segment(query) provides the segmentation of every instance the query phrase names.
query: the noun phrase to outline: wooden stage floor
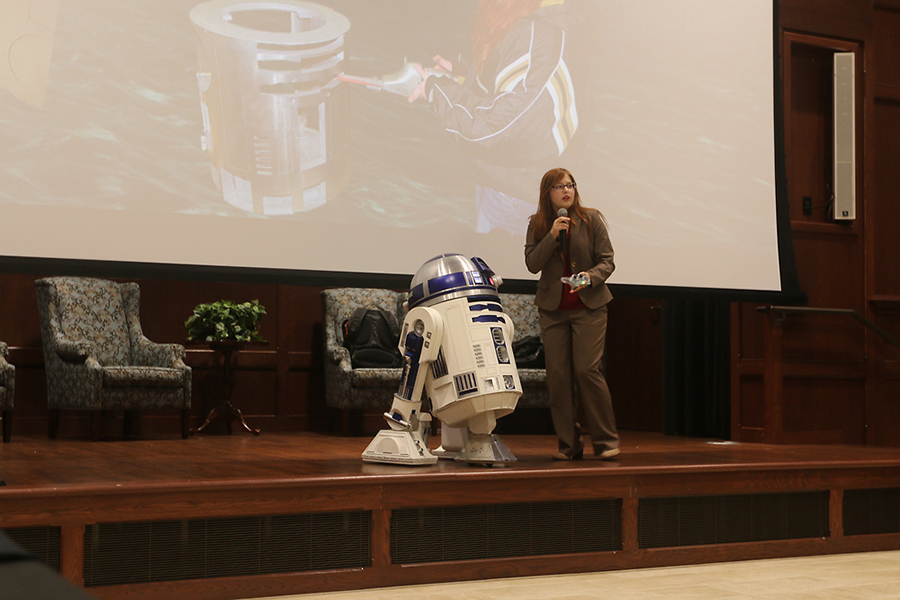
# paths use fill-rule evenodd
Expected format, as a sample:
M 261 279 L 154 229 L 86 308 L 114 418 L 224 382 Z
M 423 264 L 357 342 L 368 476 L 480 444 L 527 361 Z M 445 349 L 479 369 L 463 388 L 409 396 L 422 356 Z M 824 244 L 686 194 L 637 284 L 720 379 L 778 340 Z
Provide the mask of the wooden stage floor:
M 551 461 L 556 439 L 551 436 L 502 436 L 519 461 L 505 467 L 482 467 L 446 461 L 425 468 L 367 464 L 359 459 L 370 438 L 325 436 L 311 433 L 215 436 L 127 441 L 99 441 L 17 437 L 0 447 L 0 528 L 69 578 L 100 598 L 237 598 L 446 581 L 577 572 L 900 548 L 900 448 L 743 444 L 624 431 L 618 460 Z

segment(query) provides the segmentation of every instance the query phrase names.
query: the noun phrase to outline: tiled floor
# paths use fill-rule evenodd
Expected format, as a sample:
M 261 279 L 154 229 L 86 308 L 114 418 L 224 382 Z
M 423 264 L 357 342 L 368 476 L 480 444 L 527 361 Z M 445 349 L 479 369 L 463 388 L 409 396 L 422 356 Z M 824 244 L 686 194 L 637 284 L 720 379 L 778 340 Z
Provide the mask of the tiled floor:
M 605 599 L 617 600 L 746 599 L 874 600 L 900 598 L 900 551 L 891 551 L 736 562 L 690 566 L 616 571 L 598 573 L 490 580 L 289 596 L 268 600 L 336 600 L 560 600 Z

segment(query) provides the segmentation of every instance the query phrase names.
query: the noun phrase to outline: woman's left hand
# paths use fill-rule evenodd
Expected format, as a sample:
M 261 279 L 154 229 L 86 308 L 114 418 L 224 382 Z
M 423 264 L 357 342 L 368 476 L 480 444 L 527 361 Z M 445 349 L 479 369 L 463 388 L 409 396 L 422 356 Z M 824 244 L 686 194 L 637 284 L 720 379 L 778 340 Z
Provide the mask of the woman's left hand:
M 589 275 L 585 272 L 579 272 L 578 277 L 585 280 L 585 283 L 575 286 L 570 289 L 570 293 L 576 293 L 581 290 L 591 285 L 591 280 Z

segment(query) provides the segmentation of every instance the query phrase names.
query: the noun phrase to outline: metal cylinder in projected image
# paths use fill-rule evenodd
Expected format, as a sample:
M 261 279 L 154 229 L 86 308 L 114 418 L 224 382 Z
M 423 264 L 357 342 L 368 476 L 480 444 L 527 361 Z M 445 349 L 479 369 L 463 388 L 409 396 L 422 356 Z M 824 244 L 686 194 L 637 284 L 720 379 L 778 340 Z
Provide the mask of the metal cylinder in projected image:
M 296 0 L 261 1 L 213 0 L 195 6 L 189 14 L 198 37 L 199 62 L 198 81 L 204 126 L 201 145 L 210 155 L 212 175 L 226 202 L 245 211 L 268 215 L 286 215 L 315 209 L 339 194 L 349 175 L 349 157 L 347 123 L 348 100 L 345 86 L 337 82 L 344 58 L 344 35 L 351 25 L 346 17 L 322 5 Z

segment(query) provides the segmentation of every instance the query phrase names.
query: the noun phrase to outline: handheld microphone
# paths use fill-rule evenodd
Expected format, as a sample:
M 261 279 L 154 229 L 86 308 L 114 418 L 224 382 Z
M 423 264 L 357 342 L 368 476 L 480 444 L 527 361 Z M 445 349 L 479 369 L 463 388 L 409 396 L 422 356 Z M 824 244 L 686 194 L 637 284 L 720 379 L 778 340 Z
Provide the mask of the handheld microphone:
M 565 254 L 567 249 L 567 240 L 568 230 L 564 230 L 559 232 L 559 246 L 561 254 Z M 563 208 L 560 208 L 557 213 L 558 217 L 567 217 L 568 215 L 567 209 Z

